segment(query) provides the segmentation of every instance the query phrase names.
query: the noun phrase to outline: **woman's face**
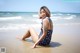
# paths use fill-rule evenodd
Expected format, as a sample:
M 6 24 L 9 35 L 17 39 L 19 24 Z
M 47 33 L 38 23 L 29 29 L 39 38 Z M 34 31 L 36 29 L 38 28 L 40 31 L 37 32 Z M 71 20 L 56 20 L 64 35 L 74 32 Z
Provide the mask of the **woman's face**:
M 40 18 L 41 19 L 42 19 L 46 17 L 46 12 L 42 9 L 40 12 L 40 16 L 39 14 Z

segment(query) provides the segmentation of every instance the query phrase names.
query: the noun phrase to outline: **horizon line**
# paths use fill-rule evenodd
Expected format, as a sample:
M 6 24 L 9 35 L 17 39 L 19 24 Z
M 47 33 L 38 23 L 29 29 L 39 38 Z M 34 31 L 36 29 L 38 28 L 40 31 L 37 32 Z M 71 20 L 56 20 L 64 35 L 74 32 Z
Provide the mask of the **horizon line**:
M 30 12 L 28 13 L 33 12 L 34 12 L 34 11 L 0 11 L 0 13 L 3 12 Z M 80 13 L 80 12 L 66 12 L 55 11 L 53 12 L 50 13 Z M 37 12 L 35 11 L 36 12 L 34 13 L 39 13 Z

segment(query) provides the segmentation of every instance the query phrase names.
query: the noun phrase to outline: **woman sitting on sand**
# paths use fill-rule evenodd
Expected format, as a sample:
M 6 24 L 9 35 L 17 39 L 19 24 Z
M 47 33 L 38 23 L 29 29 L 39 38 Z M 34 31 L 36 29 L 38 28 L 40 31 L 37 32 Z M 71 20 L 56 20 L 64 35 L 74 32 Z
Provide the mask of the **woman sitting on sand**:
M 49 45 L 49 44 L 51 40 L 53 29 L 53 24 L 51 19 L 50 18 L 50 13 L 49 9 L 45 6 L 42 6 L 40 9 L 40 16 L 39 14 L 40 17 L 38 18 L 42 19 L 42 23 L 40 24 L 42 24 L 41 31 L 39 35 L 38 37 L 38 35 L 33 28 L 30 28 L 27 32 L 21 39 L 21 40 L 25 40 L 25 39 L 30 37 L 30 35 L 32 39 L 34 43 L 35 44 L 31 47 L 34 48 L 37 46 L 35 45 L 39 45 L 44 46 Z

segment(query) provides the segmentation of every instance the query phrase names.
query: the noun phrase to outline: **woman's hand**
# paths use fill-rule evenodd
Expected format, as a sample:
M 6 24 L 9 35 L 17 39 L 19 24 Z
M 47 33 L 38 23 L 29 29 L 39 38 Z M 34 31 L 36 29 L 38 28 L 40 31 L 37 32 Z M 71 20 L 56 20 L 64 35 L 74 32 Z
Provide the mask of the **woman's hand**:
M 32 47 L 32 48 L 36 48 L 36 44 L 35 43 Z

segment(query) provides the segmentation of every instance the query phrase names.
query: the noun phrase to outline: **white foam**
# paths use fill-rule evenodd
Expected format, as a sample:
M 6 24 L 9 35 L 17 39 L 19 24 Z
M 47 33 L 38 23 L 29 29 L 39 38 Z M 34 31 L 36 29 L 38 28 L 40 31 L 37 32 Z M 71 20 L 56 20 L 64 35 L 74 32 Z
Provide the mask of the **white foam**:
M 62 16 L 54 16 L 50 18 L 53 20 L 54 21 L 64 19 Z
M 39 17 L 39 15 L 37 14 L 35 14 L 31 16 L 35 17 Z
M 58 13 L 58 15 L 62 15 L 64 14 Z
M 51 14 L 51 18 L 52 17 L 55 15 L 63 16 L 62 15 L 64 14 L 59 13 L 57 14 Z M 31 15 L 34 17 L 40 17 L 38 16 L 40 15 L 36 14 Z
M 68 16 L 72 14 L 67 14 Z
M 56 20 L 63 20 L 61 19 L 69 20 L 77 17 L 75 16 L 77 15 L 71 15 L 67 16 L 63 16 L 65 17 L 61 16 L 52 16 L 51 19 L 55 21 Z
M 56 13 L 58 14 L 51 14 L 51 16 L 62 16 L 64 14 L 60 13 Z
M 37 19 L 33 21 L 37 21 L 35 22 L 39 24 L 41 23 L 41 19 Z
M 69 23 L 57 24 L 54 23 L 55 26 L 59 25 L 57 26 L 62 25 L 80 25 L 80 23 Z
M 30 25 L 24 24 L 8 24 L 6 27 L 4 24 L 4 26 L 0 28 L 0 30 L 15 30 L 24 29 L 28 29 L 30 27 L 34 27 L 35 28 L 40 27 L 40 24 L 28 24 Z
M 68 19 L 68 20 L 72 19 L 76 17 L 76 15 L 71 15 L 68 17 L 63 19 Z
M 68 20 L 72 19 L 76 17 L 76 15 L 67 14 L 65 17 L 64 15 L 59 13 L 60 14 L 51 14 L 51 18 L 53 21 L 60 20 L 65 19 L 63 20 Z M 38 14 L 34 14 L 33 17 L 37 17 L 38 18 L 39 17 Z M 34 20 L 38 23 L 42 22 L 38 19 Z M 55 17 L 55 15 L 56 15 L 56 16 Z
M 2 30 L 6 31 L 4 30 L 15 30 L 26 29 L 31 28 L 29 27 L 40 28 L 41 26 L 41 24 L 28 24 L 30 25 L 24 24 L 9 24 L 6 26 L 4 26 L 0 28 L 0 32 Z M 54 26 L 61 25 L 80 25 L 80 23 L 67 23 L 57 24 L 59 23 L 55 24 L 54 22 Z
M 69 16 L 76 17 L 76 15 L 75 15 L 71 15 Z
M 51 16 L 54 16 L 58 14 L 56 14 L 51 14 Z
M 0 30 L 15 30 L 23 28 L 25 28 L 26 25 L 24 24 L 7 24 L 7 26 L 4 25 L 4 26 L 0 28 Z
M 22 17 L 21 16 L 18 16 L 14 17 L 0 17 L 0 19 L 1 21 L 6 20 L 11 20 L 18 19 L 22 19 Z
M 65 19 L 69 20 L 74 18 L 71 16 L 69 17 L 63 19 Z

